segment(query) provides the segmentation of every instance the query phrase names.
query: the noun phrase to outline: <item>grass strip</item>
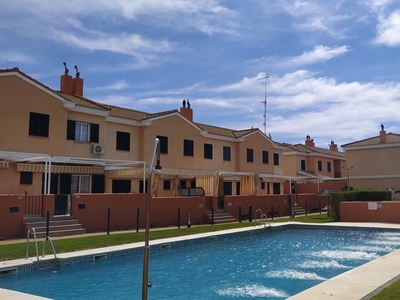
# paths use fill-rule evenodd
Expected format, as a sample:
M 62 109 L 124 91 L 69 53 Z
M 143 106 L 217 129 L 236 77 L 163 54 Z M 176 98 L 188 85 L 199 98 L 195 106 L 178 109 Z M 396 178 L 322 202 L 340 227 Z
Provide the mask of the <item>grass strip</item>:
M 143 231 L 137 232 L 114 232 L 109 235 L 90 235 L 82 237 L 78 237 L 70 236 L 59 239 L 53 237 L 53 243 L 57 253 L 63 253 L 119 245 L 145 241 L 145 235 Z M 159 239 L 175 237 L 201 233 L 213 232 L 230 229 L 253 226 L 259 224 L 259 220 L 250 222 L 208 225 L 194 226 L 189 228 L 185 227 L 169 229 L 151 229 L 150 234 L 150 240 L 154 240 Z M 21 243 L 16 243 L 4 244 L 0 246 L 0 261 L 25 258 L 26 254 L 26 242 L 21 241 Z M 268 221 L 272 222 L 283 222 L 294 221 L 306 223 L 320 223 L 333 222 L 333 218 L 328 218 L 325 213 L 320 215 L 315 215 L 303 216 L 292 218 L 277 218 Z M 29 257 L 36 257 L 34 243 L 32 240 L 29 245 Z M 43 254 L 43 239 L 38 239 L 38 247 L 39 255 Z M 45 250 L 45 254 L 52 254 L 51 245 L 46 241 Z

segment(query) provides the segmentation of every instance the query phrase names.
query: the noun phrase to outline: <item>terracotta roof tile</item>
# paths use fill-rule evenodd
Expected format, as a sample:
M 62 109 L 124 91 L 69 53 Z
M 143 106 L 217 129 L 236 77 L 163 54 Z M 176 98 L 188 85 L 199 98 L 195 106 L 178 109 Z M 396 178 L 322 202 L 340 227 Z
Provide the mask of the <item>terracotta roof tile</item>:
M 339 156 L 345 158 L 345 153 L 322 148 L 318 147 L 312 147 L 301 144 L 296 144 L 294 145 L 286 143 L 279 144 L 285 147 L 291 151 L 286 151 L 286 150 L 283 152 L 289 152 L 294 151 L 308 153 L 308 154 L 313 153 Z
M 153 113 L 149 113 L 144 117 L 140 120 L 144 120 L 158 117 L 170 114 L 176 113 L 179 111 L 176 109 L 173 110 L 170 110 L 161 112 Z
M 219 135 L 228 137 L 237 138 L 241 137 L 247 134 L 259 130 L 257 129 L 234 130 L 226 128 L 209 125 L 200 123 L 195 123 L 197 126 L 211 134 Z
M 68 100 L 73 102 L 80 106 L 91 108 L 99 109 L 104 110 L 109 110 L 109 108 L 107 106 L 94 101 L 77 95 L 72 95 L 64 94 L 58 91 L 54 91 L 57 93 L 61 96 Z
M 380 136 L 376 136 L 374 137 L 373 137 L 357 141 L 342 145 L 342 147 L 346 147 L 351 146 L 349 147 L 356 146 L 364 146 L 381 145 L 380 140 Z M 400 143 L 400 134 L 397 134 L 389 132 L 386 136 L 386 143 L 382 144 L 395 144 Z

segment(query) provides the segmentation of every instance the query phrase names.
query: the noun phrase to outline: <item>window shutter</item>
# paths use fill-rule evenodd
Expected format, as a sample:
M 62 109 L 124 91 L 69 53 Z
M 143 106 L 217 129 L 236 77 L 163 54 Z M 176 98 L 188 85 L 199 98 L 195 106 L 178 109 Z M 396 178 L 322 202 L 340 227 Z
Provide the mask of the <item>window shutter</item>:
M 92 124 L 91 122 L 90 127 L 90 142 L 97 143 L 99 142 L 99 124 Z
M 75 140 L 75 127 L 76 121 L 71 120 L 67 120 L 67 140 Z
M 92 193 L 104 193 L 105 191 L 104 186 L 105 188 L 105 176 L 103 175 L 92 175 Z

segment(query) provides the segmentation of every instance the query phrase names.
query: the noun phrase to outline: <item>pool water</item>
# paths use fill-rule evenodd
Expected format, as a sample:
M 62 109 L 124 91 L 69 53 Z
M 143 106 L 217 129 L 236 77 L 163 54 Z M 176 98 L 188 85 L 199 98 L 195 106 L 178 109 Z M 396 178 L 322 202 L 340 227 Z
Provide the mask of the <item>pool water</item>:
M 371 229 L 339 228 L 317 228 L 290 227 L 279 230 L 257 230 L 251 235 L 244 234 L 221 236 L 215 241 L 204 239 L 199 241 L 173 244 L 170 249 L 163 249 L 159 246 L 150 247 L 149 279 L 154 286 L 148 290 L 148 299 L 284 299 L 328 279 L 397 249 L 400 245 L 400 232 Z M 47 269 L 23 272 L 0 277 L 0 287 L 56 299 L 141 299 L 143 252 L 119 257 Z

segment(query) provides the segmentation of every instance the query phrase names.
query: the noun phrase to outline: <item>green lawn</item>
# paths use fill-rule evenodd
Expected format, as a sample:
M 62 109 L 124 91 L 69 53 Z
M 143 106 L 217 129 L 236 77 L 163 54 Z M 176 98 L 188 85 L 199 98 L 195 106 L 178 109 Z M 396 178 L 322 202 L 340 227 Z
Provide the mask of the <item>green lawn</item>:
M 383 290 L 382 292 L 370 299 L 373 300 L 396 300 L 400 299 L 400 280 L 399 280 Z
M 145 237 L 144 232 L 119 233 L 113 233 L 109 235 L 90 235 L 83 237 L 68 237 L 61 239 L 52 239 L 57 253 L 63 253 L 95 248 L 126 244 L 144 241 Z M 258 220 L 251 223 L 247 222 L 212 225 L 193 226 L 190 228 L 185 227 L 170 229 L 152 229 L 150 232 L 150 240 L 174 237 L 208 232 L 212 232 L 229 229 L 253 226 L 260 223 Z M 26 242 L 20 242 L 22 243 L 4 244 L 0 246 L 0 261 L 25 258 L 26 252 Z M 295 221 L 309 223 L 321 223 L 332 222 L 334 219 L 328 218 L 326 214 L 314 215 L 291 218 L 279 218 L 269 222 L 280 222 Z M 29 257 L 35 257 L 35 250 L 34 243 L 30 241 L 29 250 Z M 43 251 L 43 240 L 38 241 L 39 254 L 41 255 Z M 46 242 L 45 250 L 47 254 L 51 254 L 52 250 L 50 244 Z

